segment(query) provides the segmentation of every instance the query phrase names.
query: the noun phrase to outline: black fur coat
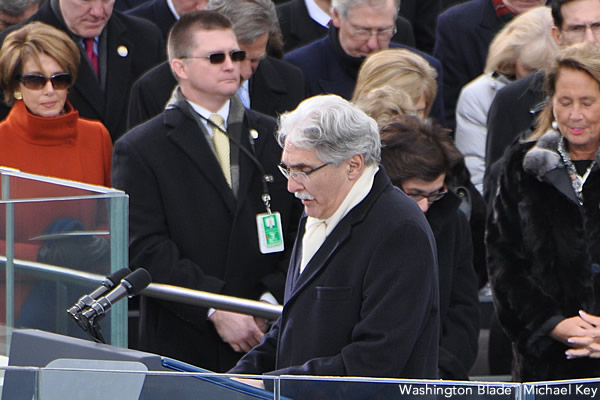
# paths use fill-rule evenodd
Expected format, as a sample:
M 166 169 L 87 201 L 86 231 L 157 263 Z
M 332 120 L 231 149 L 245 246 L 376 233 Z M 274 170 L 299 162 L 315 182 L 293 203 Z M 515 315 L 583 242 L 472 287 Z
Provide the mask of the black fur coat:
M 513 146 L 507 155 L 505 166 L 500 178 L 499 187 L 487 224 L 486 242 L 489 274 L 493 289 L 495 306 L 501 323 L 513 343 L 514 362 L 513 379 L 521 381 L 549 380 L 600 376 L 600 360 L 585 359 L 567 360 L 565 356 L 566 346 L 550 337 L 549 333 L 563 319 L 577 315 L 579 309 L 600 316 L 600 199 L 600 170 L 596 164 L 584 185 L 584 204 L 580 205 L 570 182 L 567 171 L 557 151 L 560 133 L 550 130 L 536 142 L 520 143 Z M 596 163 L 600 163 L 600 149 L 596 154 Z

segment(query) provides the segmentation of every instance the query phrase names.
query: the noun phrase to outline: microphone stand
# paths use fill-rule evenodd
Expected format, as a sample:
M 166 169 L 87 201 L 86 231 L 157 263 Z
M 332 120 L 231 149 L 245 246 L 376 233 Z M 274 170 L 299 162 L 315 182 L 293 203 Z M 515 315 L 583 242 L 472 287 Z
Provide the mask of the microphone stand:
M 107 344 L 100 328 L 99 322 L 104 315 L 102 315 L 88 319 L 83 316 L 81 312 L 79 312 L 76 319 L 77 324 L 97 343 Z
M 106 344 L 106 342 L 102 333 L 101 328 L 98 321 L 103 317 L 101 316 L 97 318 L 93 318 L 88 322 L 90 328 L 88 332 L 95 342 L 99 343 Z

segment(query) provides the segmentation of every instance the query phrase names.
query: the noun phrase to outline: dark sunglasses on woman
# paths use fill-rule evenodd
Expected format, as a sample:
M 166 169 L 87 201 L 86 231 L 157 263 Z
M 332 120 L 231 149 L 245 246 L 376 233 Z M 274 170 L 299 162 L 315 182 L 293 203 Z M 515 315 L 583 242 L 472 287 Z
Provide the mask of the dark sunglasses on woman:
M 17 80 L 21 82 L 25 88 L 33 90 L 39 90 L 45 87 L 48 81 L 50 81 L 54 89 L 66 89 L 71 85 L 72 81 L 72 75 L 69 73 L 58 73 L 49 77 L 39 74 L 26 74 L 17 76 Z

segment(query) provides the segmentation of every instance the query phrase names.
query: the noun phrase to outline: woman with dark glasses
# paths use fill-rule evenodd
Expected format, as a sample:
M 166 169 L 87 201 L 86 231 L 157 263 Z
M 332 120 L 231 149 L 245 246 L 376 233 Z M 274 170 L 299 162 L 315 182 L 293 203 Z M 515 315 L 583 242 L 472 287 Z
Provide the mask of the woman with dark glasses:
M 5 120 L 0 123 L 0 165 L 18 169 L 25 172 L 99 185 L 110 186 L 110 174 L 112 145 L 108 130 L 99 122 L 82 119 L 66 98 L 76 79 L 81 54 L 76 44 L 63 32 L 39 22 L 33 22 L 11 33 L 6 37 L 0 50 L 0 87 L 4 93 L 4 101 L 13 107 Z M 45 202 L 42 206 L 34 203 L 22 204 L 15 208 L 14 258 L 49 263 L 97 273 L 104 272 L 107 239 L 87 236 L 75 244 L 66 239 L 46 242 L 31 239 L 43 234 L 79 230 L 95 230 L 106 221 L 105 209 L 95 201 L 59 202 Z M 54 330 L 54 326 L 40 325 L 49 315 L 50 300 L 42 310 L 39 304 L 31 301 L 34 294 L 47 291 L 43 281 L 37 282 L 37 287 L 19 315 L 33 283 L 32 279 L 17 276 L 15 280 L 15 311 L 22 326 Z M 60 185 L 44 185 L 31 181 L 18 180 L 11 187 L 11 196 L 18 198 L 73 195 L 83 193 Z M 4 229 L 0 228 L 0 254 L 4 251 Z M 4 226 L 3 221 L 5 214 L 0 208 L 0 227 Z M 4 284 L 0 281 L 0 296 L 4 296 Z M 35 327 L 24 321 L 36 321 Z M 59 248 L 59 242 L 67 246 Z M 48 292 L 48 300 L 54 296 Z M 0 310 L 0 322 L 4 313 Z M 38 307 L 27 307 L 31 303 Z
M 441 324 L 439 358 L 439 377 L 443 379 L 468 380 L 468 375 L 477 355 L 479 326 L 477 278 L 472 263 L 472 253 L 471 232 L 467 218 L 459 208 L 461 201 L 454 193 L 446 188 L 446 180 L 462 157 L 447 132 L 439 126 L 427 121 L 423 122 L 411 116 L 400 116 L 393 122 L 381 128 L 382 145 L 381 162 L 394 185 L 411 197 L 425 214 L 431 226 L 437 245 L 440 299 L 440 318 Z
M 33 22 L 13 32 L 6 37 L 0 50 L 0 86 L 4 93 L 4 101 L 13 107 L 6 119 L 0 123 L 0 164 L 36 174 L 47 175 L 101 185 L 110 186 L 110 171 L 112 146 L 109 134 L 100 122 L 81 119 L 67 99 L 69 89 L 75 82 L 81 54 L 75 43 L 63 32 L 41 22 Z

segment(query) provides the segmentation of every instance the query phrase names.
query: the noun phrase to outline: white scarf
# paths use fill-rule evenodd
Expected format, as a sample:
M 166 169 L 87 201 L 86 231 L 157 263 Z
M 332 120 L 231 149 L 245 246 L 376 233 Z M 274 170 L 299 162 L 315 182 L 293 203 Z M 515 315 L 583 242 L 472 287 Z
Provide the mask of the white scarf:
M 375 165 L 366 167 L 362 174 L 352 187 L 344 200 L 332 216 L 324 220 L 311 217 L 306 219 L 305 233 L 302 240 L 302 256 L 300 268 L 300 273 L 302 273 L 308 263 L 324 242 L 326 238 L 343 218 L 358 204 L 368 195 L 372 188 L 375 175 L 380 168 Z

